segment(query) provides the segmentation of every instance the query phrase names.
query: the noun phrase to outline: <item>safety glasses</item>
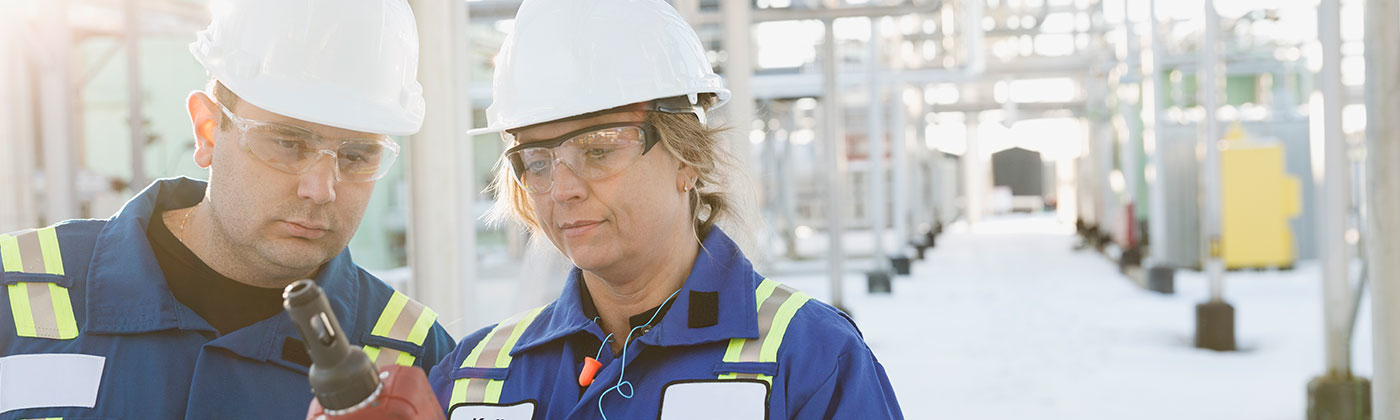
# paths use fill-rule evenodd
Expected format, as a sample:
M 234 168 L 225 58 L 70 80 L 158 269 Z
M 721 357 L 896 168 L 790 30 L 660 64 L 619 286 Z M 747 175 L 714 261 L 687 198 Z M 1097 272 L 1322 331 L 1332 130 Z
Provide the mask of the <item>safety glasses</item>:
M 386 137 L 335 139 L 327 138 L 310 130 L 290 124 L 263 122 L 242 118 L 216 102 L 222 112 L 240 132 L 242 147 L 270 167 L 291 174 L 300 175 L 306 173 L 325 155 L 333 159 L 336 179 L 341 182 L 368 182 L 378 180 L 384 176 L 395 161 L 399 152 L 399 146 Z M 319 147 L 323 145 L 333 145 L 333 147 Z
M 530 194 L 544 194 L 552 189 L 556 168 L 561 164 L 569 169 L 577 177 L 589 181 L 605 178 L 621 171 L 632 165 L 650 150 L 661 138 L 651 125 L 641 122 L 623 122 L 593 126 L 574 131 L 552 139 L 521 144 L 506 151 L 505 156 L 510 163 L 516 182 Z

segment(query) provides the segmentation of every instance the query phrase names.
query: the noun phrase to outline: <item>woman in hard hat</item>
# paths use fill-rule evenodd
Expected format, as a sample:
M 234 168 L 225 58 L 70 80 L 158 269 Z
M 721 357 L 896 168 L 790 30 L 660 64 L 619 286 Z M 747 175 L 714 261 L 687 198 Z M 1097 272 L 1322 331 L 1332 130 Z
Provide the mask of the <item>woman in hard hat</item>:
M 635 419 L 902 418 L 901 412 L 885 372 L 848 316 L 800 291 L 760 276 L 720 225 L 739 219 L 727 175 L 737 172 L 716 129 L 705 126 L 705 114 L 731 96 L 706 59 L 696 33 L 662 0 L 526 0 L 521 4 L 513 29 L 496 59 L 493 102 L 487 110 L 488 127 L 479 132 L 500 132 L 508 145 L 494 187 L 501 212 L 549 239 L 574 265 L 558 300 L 468 335 L 429 375 L 438 398 L 452 418 L 553 419 Z

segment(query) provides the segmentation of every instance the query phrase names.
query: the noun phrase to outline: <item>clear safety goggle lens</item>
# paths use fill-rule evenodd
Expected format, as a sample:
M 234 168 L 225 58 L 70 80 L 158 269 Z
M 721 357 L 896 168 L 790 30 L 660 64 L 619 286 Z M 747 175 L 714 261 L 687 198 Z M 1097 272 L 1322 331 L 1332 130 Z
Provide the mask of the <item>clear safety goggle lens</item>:
M 552 189 L 557 169 L 561 164 L 582 180 L 590 181 L 608 177 L 627 168 L 645 154 L 655 141 L 648 126 L 640 123 L 619 123 L 592 127 L 570 133 L 555 139 L 522 144 L 507 151 L 506 156 L 511 165 L 516 182 L 530 194 L 542 194 Z
M 334 159 L 336 179 L 342 182 L 367 182 L 377 180 L 385 176 L 396 160 L 399 150 L 398 146 L 387 138 L 368 138 L 328 139 L 310 130 L 288 124 L 259 122 L 245 119 L 230 112 L 220 104 L 223 111 L 242 132 L 242 143 L 245 149 L 271 167 L 288 173 L 300 175 L 305 173 L 325 155 Z M 322 145 L 334 145 L 334 147 L 319 147 Z

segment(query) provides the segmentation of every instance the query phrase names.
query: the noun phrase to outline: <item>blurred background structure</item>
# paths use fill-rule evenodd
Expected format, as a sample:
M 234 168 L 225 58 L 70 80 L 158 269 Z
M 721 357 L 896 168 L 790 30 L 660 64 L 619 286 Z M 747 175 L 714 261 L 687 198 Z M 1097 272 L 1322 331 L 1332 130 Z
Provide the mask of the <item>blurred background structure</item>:
M 754 187 L 757 229 L 747 251 L 761 271 L 851 312 L 887 369 L 909 418 L 1400 419 L 1400 168 L 1400 0 L 670 0 L 698 31 L 713 64 L 735 94 L 720 116 Z M 208 80 L 186 48 L 210 17 L 202 0 L 4 0 L 0 2 L 0 233 L 73 219 L 107 217 L 154 178 L 207 175 L 192 161 L 193 139 L 183 100 Z M 400 140 L 406 158 L 380 183 L 351 249 L 358 262 L 443 315 L 439 318 L 455 337 L 556 297 L 568 262 L 517 227 L 486 225 L 481 218 L 493 199 L 483 191 L 505 146 L 497 135 L 467 137 L 491 101 L 492 57 L 511 29 L 518 0 L 409 0 L 419 22 L 428 117 L 422 133 Z

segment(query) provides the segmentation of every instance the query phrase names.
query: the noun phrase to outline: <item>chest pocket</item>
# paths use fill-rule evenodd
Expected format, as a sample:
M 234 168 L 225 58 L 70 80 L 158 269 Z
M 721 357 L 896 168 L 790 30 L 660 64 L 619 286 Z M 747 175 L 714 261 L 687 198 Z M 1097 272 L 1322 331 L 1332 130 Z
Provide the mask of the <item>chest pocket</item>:
M 399 292 L 395 291 L 385 306 L 369 335 L 363 338 L 365 352 L 378 368 L 392 365 L 413 366 L 417 358 L 421 353 L 421 346 L 438 315 L 429 308 Z M 404 346 L 393 341 L 411 344 L 413 349 L 417 349 L 420 354 L 394 349 L 391 345 Z
M 17 336 L 22 337 L 68 340 L 78 337 L 78 330 L 68 289 L 72 281 L 65 276 L 62 258 L 55 228 L 53 226 L 35 230 L 29 230 L 0 235 L 0 260 L 4 273 L 0 275 L 0 283 L 5 285 Z
M 449 407 L 456 407 L 460 404 L 476 406 L 498 405 L 512 358 L 510 351 L 515 345 L 523 333 L 544 307 L 539 307 L 512 317 L 498 324 L 472 349 L 457 371 L 453 373 L 453 383 Z M 455 408 L 453 418 L 457 418 Z

